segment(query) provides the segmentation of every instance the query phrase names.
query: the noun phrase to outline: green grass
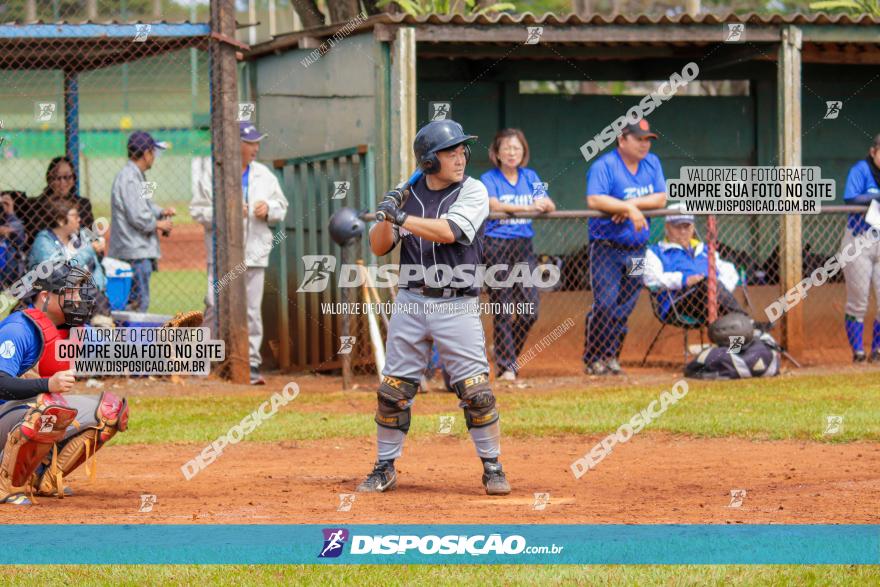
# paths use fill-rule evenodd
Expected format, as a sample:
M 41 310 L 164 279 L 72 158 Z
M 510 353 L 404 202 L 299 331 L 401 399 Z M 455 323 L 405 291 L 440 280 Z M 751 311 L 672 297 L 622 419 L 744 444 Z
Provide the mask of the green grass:
M 526 585 L 704 585 L 839 586 L 880 584 L 880 566 L 640 566 L 524 565 L 421 566 L 185 565 L 120 565 L 116 566 L 18 566 L 2 568 L 3 584 L 150 585 L 379 585 L 383 586 L 480 584 L 489 586 Z M 832 376 L 802 376 L 763 380 L 707 383 L 689 382 L 689 394 L 656 421 L 649 429 L 700 436 L 737 436 L 749 438 L 794 438 L 833 442 L 880 438 L 880 406 L 876 374 L 866 372 Z M 609 433 L 675 383 L 671 377 L 665 385 L 547 390 L 499 390 L 506 434 L 524 437 L 577 433 Z M 113 440 L 118 444 L 182 441 L 209 442 L 224 433 L 277 390 L 267 387 L 264 394 L 235 395 L 228 393 L 206 400 L 204 395 L 132 396 L 132 426 Z M 309 440 L 333 437 L 371 436 L 374 432 L 372 393 L 309 390 L 309 380 L 301 379 L 301 395 L 255 431 L 245 441 Z M 439 414 L 459 414 L 453 395 L 434 393 L 419 396 L 411 436 L 435 434 Z M 822 436 L 826 414 L 844 415 L 844 433 L 833 436 Z M 455 434 L 465 434 L 460 416 L 456 418 Z
M 739 437 L 753 439 L 795 439 L 835 442 L 880 440 L 880 387 L 875 373 L 865 372 L 842 375 L 817 375 L 728 382 L 689 382 L 689 393 L 646 429 L 706 437 Z M 512 393 L 499 388 L 498 394 L 505 436 L 521 437 L 611 433 L 671 386 L 674 381 L 671 377 L 666 385 L 604 388 L 578 388 L 544 391 L 529 388 Z M 276 390 L 267 387 L 264 396 L 225 394 L 207 401 L 188 395 L 130 397 L 133 426 L 113 441 L 120 444 L 184 441 L 209 442 L 253 411 Z M 374 394 L 365 392 L 310 392 L 308 382 L 302 382 L 300 396 L 248 436 L 249 441 L 315 440 L 333 437 L 370 437 L 376 430 L 373 422 Z M 436 433 L 440 414 L 456 415 L 454 434 L 466 434 L 456 398 L 452 394 L 434 393 L 417 396 L 410 437 L 425 436 Z M 844 415 L 843 432 L 833 435 L 823 435 L 827 415 Z
M 880 568 L 868 566 L 642 566 L 483 565 L 465 566 L 424 565 L 418 566 L 386 565 L 342 566 L 269 565 L 263 566 L 241 565 L 218 566 L 168 565 L 144 566 L 120 565 L 116 566 L 20 566 L 3 568 L 4 584 L 21 585 L 45 584 L 108 585 L 268 585 L 379 585 L 384 586 L 477 584 L 491 586 L 526 585 L 707 585 L 719 587 L 729 585 L 797 585 L 801 587 L 824 585 L 836 586 L 877 584 L 880 579 Z
M 150 313 L 172 315 L 179 311 L 200 310 L 204 309 L 204 299 L 207 289 L 207 282 L 206 271 L 192 270 L 182 270 L 162 271 L 160 262 L 160 270 L 152 274 L 150 289 Z

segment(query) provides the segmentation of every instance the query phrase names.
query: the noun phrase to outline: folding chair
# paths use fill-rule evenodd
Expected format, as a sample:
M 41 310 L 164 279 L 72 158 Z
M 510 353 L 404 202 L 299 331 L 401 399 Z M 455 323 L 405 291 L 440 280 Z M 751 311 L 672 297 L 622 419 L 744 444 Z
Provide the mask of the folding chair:
M 707 326 L 707 321 L 703 318 L 690 316 L 679 307 L 679 303 L 684 291 L 677 296 L 672 295 L 669 309 L 664 318 L 662 311 L 662 302 L 660 298 L 663 293 L 671 291 L 661 288 L 646 288 L 649 292 L 653 314 L 662 325 L 651 342 L 640 365 L 644 366 L 659 337 L 667 326 L 681 328 L 683 333 L 684 360 L 687 364 L 688 354 L 688 330 L 699 330 L 701 347 L 703 343 L 703 328 Z

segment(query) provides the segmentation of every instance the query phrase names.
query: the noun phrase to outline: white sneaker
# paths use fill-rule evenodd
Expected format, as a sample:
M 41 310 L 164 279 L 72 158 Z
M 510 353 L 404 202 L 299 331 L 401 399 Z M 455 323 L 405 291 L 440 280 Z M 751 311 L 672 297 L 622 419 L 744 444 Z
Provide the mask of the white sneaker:
M 500 380 L 510 382 L 516 381 L 516 375 L 513 371 L 507 370 L 502 373 L 499 377 Z

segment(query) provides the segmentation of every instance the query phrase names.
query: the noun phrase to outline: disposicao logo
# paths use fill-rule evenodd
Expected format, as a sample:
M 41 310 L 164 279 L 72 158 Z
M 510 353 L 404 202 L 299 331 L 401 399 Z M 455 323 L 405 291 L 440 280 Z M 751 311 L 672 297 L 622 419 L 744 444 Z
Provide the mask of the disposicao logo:
M 324 538 L 323 547 L 321 552 L 318 558 L 334 558 L 338 557 L 342 554 L 344 545 L 349 537 L 349 531 L 341 528 L 322 529 Z

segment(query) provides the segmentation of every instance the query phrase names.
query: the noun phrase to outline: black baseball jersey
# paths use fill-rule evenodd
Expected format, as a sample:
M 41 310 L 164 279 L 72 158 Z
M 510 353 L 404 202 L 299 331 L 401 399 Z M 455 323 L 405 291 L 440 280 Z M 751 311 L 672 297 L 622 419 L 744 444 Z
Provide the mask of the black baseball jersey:
M 464 271 L 458 275 L 475 274 L 476 268 L 483 263 L 482 239 L 485 222 L 489 213 L 489 205 L 487 189 L 480 181 L 468 176 L 440 191 L 429 190 L 424 175 L 410 189 L 411 194 L 402 207 L 410 216 L 445 219 L 455 224 L 461 234 L 456 242 L 448 244 L 438 243 L 413 235 L 403 227 L 393 227 L 395 244 L 402 241 L 400 259 L 400 287 L 413 288 L 424 286 L 433 287 L 455 287 L 467 290 L 466 295 L 477 295 L 480 288 L 473 284 L 474 279 L 454 279 L 447 268 L 461 267 Z

